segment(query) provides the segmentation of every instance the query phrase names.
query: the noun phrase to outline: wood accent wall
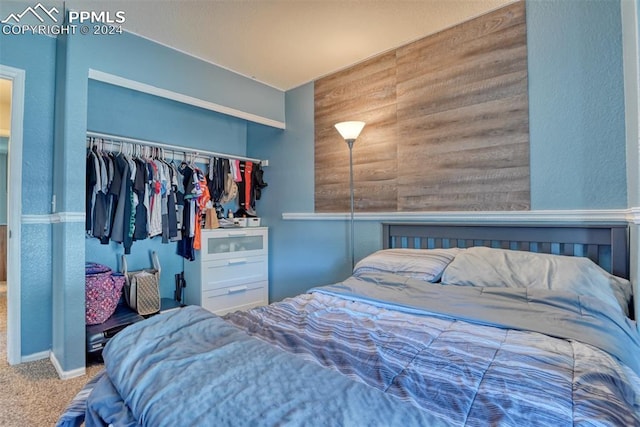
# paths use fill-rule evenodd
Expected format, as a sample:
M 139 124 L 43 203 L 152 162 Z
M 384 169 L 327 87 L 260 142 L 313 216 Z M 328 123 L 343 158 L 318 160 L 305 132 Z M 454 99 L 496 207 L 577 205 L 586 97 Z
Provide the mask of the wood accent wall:
M 438 211 L 525 210 L 530 208 L 528 96 L 525 2 L 518 2 L 376 57 L 350 68 L 318 80 L 315 84 L 315 211 L 320 212 L 343 212 L 349 210 L 349 155 L 347 146 L 333 126 L 337 121 L 362 120 L 367 123 L 353 150 L 356 211 Z

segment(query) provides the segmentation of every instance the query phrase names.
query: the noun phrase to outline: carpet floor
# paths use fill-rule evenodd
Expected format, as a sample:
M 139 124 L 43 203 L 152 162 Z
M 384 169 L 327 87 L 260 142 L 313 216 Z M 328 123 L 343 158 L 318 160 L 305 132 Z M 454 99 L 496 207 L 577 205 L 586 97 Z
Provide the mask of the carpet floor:
M 0 426 L 12 427 L 49 426 L 54 426 L 58 418 L 75 395 L 89 379 L 102 369 L 102 364 L 94 364 L 88 367 L 84 376 L 63 380 L 59 379 L 58 374 L 49 359 L 42 360 L 10 366 L 7 361 L 6 337 L 7 333 L 7 317 L 6 294 L 0 286 Z

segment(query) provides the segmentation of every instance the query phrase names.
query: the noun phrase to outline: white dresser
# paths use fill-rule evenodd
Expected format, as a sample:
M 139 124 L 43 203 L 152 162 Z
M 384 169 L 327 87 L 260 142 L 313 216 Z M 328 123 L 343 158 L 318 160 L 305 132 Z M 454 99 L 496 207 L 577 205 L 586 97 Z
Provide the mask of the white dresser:
M 199 305 L 216 314 L 222 315 L 232 311 L 245 309 L 268 304 L 268 227 L 247 227 L 243 228 L 202 230 L 202 249 L 196 252 L 196 261 L 185 261 L 184 270 L 186 285 L 184 302 L 189 305 Z

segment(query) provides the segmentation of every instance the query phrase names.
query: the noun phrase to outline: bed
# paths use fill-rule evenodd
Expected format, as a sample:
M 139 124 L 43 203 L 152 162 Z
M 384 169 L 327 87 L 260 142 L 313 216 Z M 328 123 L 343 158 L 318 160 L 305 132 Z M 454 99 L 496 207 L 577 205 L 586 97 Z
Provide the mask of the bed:
M 86 425 L 168 426 L 185 425 L 436 426 L 470 426 L 577 425 L 640 426 L 640 337 L 632 314 L 627 225 L 569 226 L 440 225 L 383 223 L 383 248 L 357 262 L 352 275 L 341 282 L 311 289 L 306 293 L 262 307 L 218 317 L 193 305 L 129 326 L 110 341 L 104 351 L 105 370 L 88 385 L 74 405 L 77 413 L 65 412 L 59 425 L 73 425 L 85 417 Z

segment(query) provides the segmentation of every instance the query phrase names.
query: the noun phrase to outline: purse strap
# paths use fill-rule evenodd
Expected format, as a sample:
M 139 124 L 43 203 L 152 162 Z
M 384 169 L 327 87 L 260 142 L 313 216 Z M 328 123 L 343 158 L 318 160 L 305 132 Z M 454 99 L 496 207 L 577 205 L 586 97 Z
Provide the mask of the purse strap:
M 152 253 L 152 261 L 154 269 L 157 271 L 158 278 L 160 276 L 161 270 L 159 259 L 156 252 L 154 250 Z M 122 270 L 123 275 L 127 278 L 127 274 L 128 268 L 126 258 L 127 257 L 123 254 L 121 258 L 122 260 L 121 264 Z
M 156 252 L 154 250 L 152 253 L 152 261 L 154 269 L 158 272 L 157 273 L 158 277 L 160 277 L 161 271 L 160 263 Z
M 125 278 L 127 278 L 127 272 L 128 268 L 127 267 L 127 263 L 125 255 L 122 255 L 121 259 L 122 259 L 121 265 L 122 269 L 122 273 L 124 274 Z

